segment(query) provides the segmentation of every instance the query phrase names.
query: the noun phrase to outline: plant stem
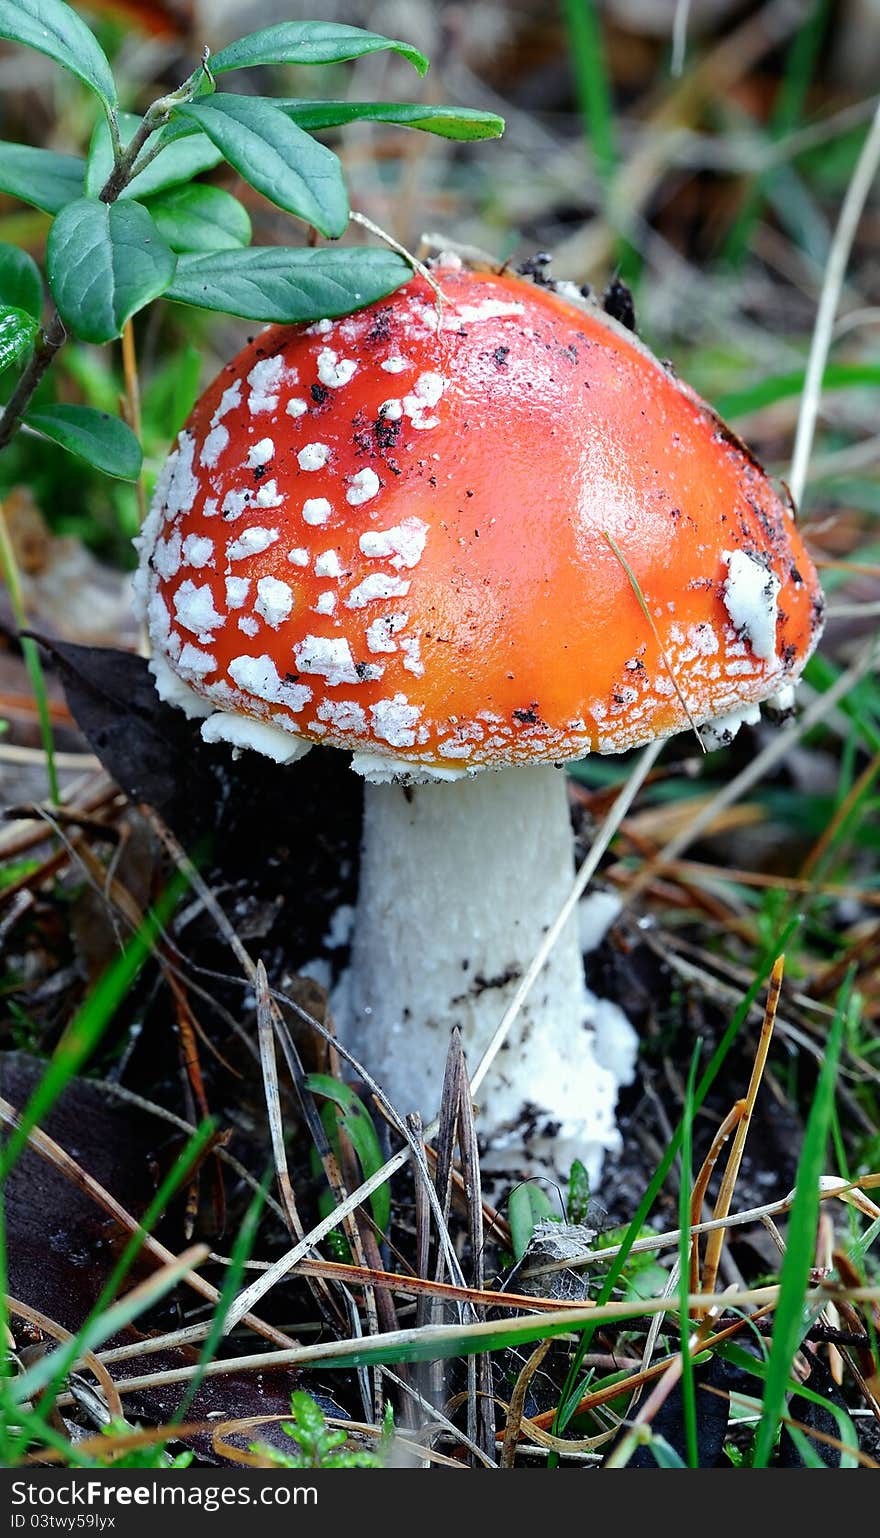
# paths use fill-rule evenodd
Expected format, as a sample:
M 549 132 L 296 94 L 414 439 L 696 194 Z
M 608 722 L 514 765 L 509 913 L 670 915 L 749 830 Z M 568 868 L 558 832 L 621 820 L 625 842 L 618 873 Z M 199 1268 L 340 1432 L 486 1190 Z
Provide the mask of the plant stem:
M 46 370 L 66 339 L 66 332 L 57 309 L 53 309 L 49 322 L 43 333 L 0 418 L 0 452 L 4 449 L 20 425 L 23 416 Z
M 178 91 L 155 102 L 148 110 L 128 145 L 121 149 L 111 121 L 111 132 L 114 138 L 114 166 L 97 197 L 106 204 L 113 204 L 140 169 L 137 162 L 143 148 L 153 133 L 167 122 L 173 106 L 195 92 L 196 83 L 204 67 L 204 62 Z M 0 415 L 0 453 L 6 447 L 18 428 L 44 373 L 68 336 L 57 308 L 53 307 L 48 323 L 8 403 Z
M 101 201 L 108 204 L 115 202 L 133 176 L 133 169 L 141 150 L 157 126 L 153 118 L 153 108 L 145 116 L 128 145 L 124 148 L 116 159 L 112 170 L 98 196 Z

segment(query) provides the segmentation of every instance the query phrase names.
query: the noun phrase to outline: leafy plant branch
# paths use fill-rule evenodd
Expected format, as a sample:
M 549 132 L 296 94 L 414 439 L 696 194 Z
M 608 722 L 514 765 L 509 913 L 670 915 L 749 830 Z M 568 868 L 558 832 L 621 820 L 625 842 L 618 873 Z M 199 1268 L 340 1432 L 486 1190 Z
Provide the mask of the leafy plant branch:
M 193 99 L 198 92 L 202 79 L 211 77 L 207 69 L 208 54 L 206 49 L 202 63 L 176 91 L 160 98 L 151 105 L 128 145 L 123 145 L 119 132 L 117 112 L 109 113 L 114 156 L 112 169 L 98 195 L 98 200 L 108 205 L 115 203 L 132 180 L 162 151 L 159 143 L 144 157 L 142 152 L 153 134 L 170 120 L 175 108 Z M 67 339 L 68 334 L 57 306 L 53 303 L 49 318 L 36 340 L 31 356 L 7 404 L 0 413 L 0 452 L 4 449 L 21 425 L 28 407 L 46 371 Z
M 88 26 L 64 0 L 9 0 L 0 10 L 0 39 L 35 49 L 74 75 L 96 96 L 103 110 L 85 158 L 0 142 L 0 189 L 52 215 L 44 260 L 52 304 L 46 321 L 43 276 L 27 251 L 0 245 L 0 398 L 5 374 L 20 368 L 0 417 L 0 451 L 22 426 L 56 443 L 114 477 L 137 480 L 143 459 L 138 439 L 124 421 L 91 407 L 61 404 L 33 410 L 34 394 L 68 336 L 97 346 L 118 339 L 132 317 L 158 297 L 266 323 L 304 323 L 345 314 L 385 296 L 410 278 L 414 266 L 400 247 L 253 247 L 248 211 L 230 192 L 196 180 L 225 160 L 258 193 L 332 242 L 345 232 L 352 217 L 342 167 L 336 154 L 312 135 L 363 118 L 466 141 L 497 136 L 504 128 L 498 116 L 471 109 L 390 102 L 308 101 L 217 91 L 217 77 L 232 69 L 289 64 L 317 66 L 350 61 L 378 51 L 394 51 L 423 75 L 429 63 L 413 45 L 339 23 L 283 22 L 231 43 L 208 62 L 207 49 L 197 69 L 175 90 L 156 99 L 142 117 L 123 111 L 109 61 Z

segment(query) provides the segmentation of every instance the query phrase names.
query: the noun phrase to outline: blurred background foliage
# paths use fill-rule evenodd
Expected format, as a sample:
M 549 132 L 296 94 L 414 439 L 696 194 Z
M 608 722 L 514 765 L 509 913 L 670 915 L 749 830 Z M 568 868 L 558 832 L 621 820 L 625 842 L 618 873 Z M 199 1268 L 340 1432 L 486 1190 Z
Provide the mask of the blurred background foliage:
M 229 77 L 234 90 L 444 101 L 497 110 L 508 120 L 504 141 L 465 145 L 365 122 L 327 136 L 343 156 L 356 207 L 413 249 L 426 230 L 516 261 L 541 249 L 554 253 L 554 275 L 603 285 L 617 272 L 634 289 L 640 332 L 754 442 L 773 468 L 784 472 L 799 401 L 807 344 L 836 213 L 874 107 L 880 78 L 879 0 L 557 0 L 475 0 L 467 5 L 436 0 L 313 0 L 309 16 L 358 24 L 415 42 L 434 61 L 429 76 L 417 86 L 405 61 L 381 54 L 327 71 L 284 68 Z M 875 199 L 862 225 L 835 338 L 823 426 L 806 501 L 821 557 L 859 552 L 864 564 L 880 555 L 874 523 L 880 504 L 875 400 L 880 374 L 880 207 Z M 290 17 L 283 0 L 94 0 L 79 8 L 98 32 L 134 109 L 185 76 L 205 41 L 215 50 L 238 33 Z M 197 392 L 248 333 L 248 325 L 162 304 L 137 326 L 148 480 Z M 128 566 L 138 512 L 136 493 L 21 435 L 0 469 L 0 495 L 25 482 L 42 518 L 55 534 L 70 534 L 114 563 Z M 0 47 L 0 137 L 70 151 L 87 145 L 98 108 L 77 82 L 36 54 Z M 116 410 L 123 385 L 118 354 L 77 345 L 66 349 L 43 394 Z M 247 202 L 260 245 L 298 240 L 295 225 L 225 169 L 210 176 Z M 0 239 L 41 251 L 48 219 L 0 196 Z M 857 598 L 874 596 L 874 579 L 848 573 Z M 829 588 L 844 579 L 831 570 Z

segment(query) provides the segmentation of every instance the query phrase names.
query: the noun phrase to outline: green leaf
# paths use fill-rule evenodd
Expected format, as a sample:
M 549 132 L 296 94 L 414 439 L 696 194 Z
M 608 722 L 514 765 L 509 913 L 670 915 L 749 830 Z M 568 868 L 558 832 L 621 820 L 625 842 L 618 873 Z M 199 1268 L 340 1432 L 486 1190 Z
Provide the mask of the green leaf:
M 349 217 L 348 199 L 340 162 L 332 152 L 305 133 L 272 103 L 263 99 L 224 94 L 205 102 L 191 103 L 179 108 L 177 114 L 199 126 L 248 183 L 278 206 L 306 221 L 332 239 L 344 233 Z
M 53 215 L 69 202 L 81 196 L 83 191 L 85 162 L 79 158 L 25 145 L 0 141 L 0 191 Z
M 155 907 L 146 914 L 139 927 L 103 973 L 68 1024 L 28 1102 L 20 1114 L 16 1126 L 0 1151 L 0 1182 L 4 1181 L 26 1148 L 32 1130 L 42 1123 L 70 1080 L 77 1074 L 96 1048 L 120 1004 L 137 977 L 162 929 L 162 925 L 172 912 L 180 894 L 180 885 L 176 882 L 168 887 Z
M 0 373 L 17 362 L 30 349 L 39 331 L 38 325 L 30 315 L 23 310 L 0 303 Z
M 117 93 L 110 65 L 92 32 L 75 11 L 61 0 L 6 0 L 0 8 L 0 38 L 25 45 L 49 57 L 83 81 L 101 100 L 107 111 L 113 110 L 117 101 Z
M 167 188 L 188 183 L 196 176 L 217 166 L 223 159 L 222 153 L 205 135 L 193 130 L 177 142 L 160 145 L 160 134 L 153 134 L 147 141 L 139 159 L 158 149 L 158 153 L 128 184 L 120 194 L 120 200 L 145 199 Z M 113 167 L 113 147 L 107 122 L 101 119 L 96 125 L 90 145 L 86 177 L 86 192 L 93 197 L 99 194 Z M 119 127 L 121 142 L 127 147 L 143 120 L 135 114 L 119 113 Z
M 515 1187 L 509 1199 L 508 1214 L 514 1255 L 517 1261 L 521 1261 L 527 1250 L 537 1222 L 548 1219 L 559 1221 L 561 1214 L 541 1186 L 533 1182 L 526 1182 Z
M 39 269 L 28 253 L 15 246 L 0 243 L 0 304 L 5 308 L 22 310 L 37 323 L 41 317 L 44 297 L 43 284 Z
M 780 1290 L 774 1320 L 761 1419 L 757 1430 L 753 1468 L 767 1467 L 785 1405 L 792 1364 L 804 1329 L 804 1298 L 809 1286 L 819 1214 L 820 1188 L 833 1109 L 839 1057 L 852 986 L 852 976 L 844 986 L 826 1042 L 819 1077 L 806 1125 L 780 1278 Z
M 581 1160 L 575 1159 L 571 1166 L 569 1178 L 568 1205 L 568 1221 L 572 1224 L 585 1224 L 588 1220 L 591 1192 L 588 1172 Z
M 427 72 L 429 65 L 424 55 L 411 45 L 368 32 L 353 26 L 320 21 L 282 23 L 261 30 L 232 43 L 211 58 L 210 67 L 214 75 L 230 70 L 268 64 L 318 65 L 350 61 L 378 51 L 394 51 L 412 63 L 420 76 Z
M 313 1073 L 304 1077 L 304 1088 L 329 1100 L 337 1107 L 338 1126 L 350 1141 L 359 1161 L 365 1180 L 377 1172 L 385 1162 L 374 1124 L 361 1100 L 349 1086 L 328 1075 Z M 389 1187 L 385 1183 L 372 1193 L 370 1200 L 374 1221 L 381 1232 L 385 1233 L 389 1227 L 391 1211 Z
M 195 177 L 214 168 L 223 161 L 222 152 L 204 134 L 197 132 L 176 143 L 167 143 L 146 167 L 135 176 L 121 194 L 122 199 L 143 199 L 170 188 L 187 184 Z
M 87 406 L 67 404 L 56 404 L 26 413 L 24 420 L 26 425 L 110 476 L 127 481 L 137 481 L 142 465 L 142 451 L 137 438 L 130 428 L 118 418 Z
M 175 277 L 165 297 L 184 303 L 264 322 L 302 323 L 347 314 L 393 292 L 413 275 L 410 266 L 397 254 L 378 248 L 309 249 L 277 247 L 254 247 L 246 250 L 180 258 Z
M 83 198 L 68 206 L 57 217 L 49 233 L 47 248 L 47 269 L 50 285 L 64 323 L 82 340 L 101 344 L 120 335 L 126 320 L 167 288 L 175 273 L 176 258 L 156 228 L 147 210 L 135 201 L 107 205 L 96 199 Z
M 246 209 L 236 198 L 222 189 L 196 184 L 169 190 L 150 200 L 146 205 L 159 231 L 174 251 L 204 253 L 248 247 L 251 237 L 251 222 Z
M 281 99 L 275 104 L 299 126 L 310 132 L 341 126 L 357 121 L 371 121 L 395 124 L 427 132 L 453 140 L 470 141 L 499 137 L 504 131 L 504 120 L 495 114 L 472 109 L 411 103 L 375 102 L 317 101 L 297 99 Z

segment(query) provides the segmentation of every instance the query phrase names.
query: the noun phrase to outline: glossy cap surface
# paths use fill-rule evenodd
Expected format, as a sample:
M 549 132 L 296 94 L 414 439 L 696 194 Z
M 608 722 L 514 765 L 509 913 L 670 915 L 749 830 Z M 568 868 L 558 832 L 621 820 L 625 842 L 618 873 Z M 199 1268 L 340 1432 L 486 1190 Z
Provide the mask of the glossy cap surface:
M 197 404 L 165 469 L 141 543 L 152 646 L 182 680 L 217 709 L 272 723 L 300 737 L 432 769 L 465 770 L 617 751 L 729 714 L 775 693 L 798 676 L 821 631 L 822 592 L 791 515 L 755 460 L 702 402 L 633 337 L 600 312 L 517 277 L 463 270 L 452 263 L 434 269 L 447 299 L 439 315 L 431 288 L 419 277 L 390 298 L 343 320 L 265 331 L 227 366 Z

